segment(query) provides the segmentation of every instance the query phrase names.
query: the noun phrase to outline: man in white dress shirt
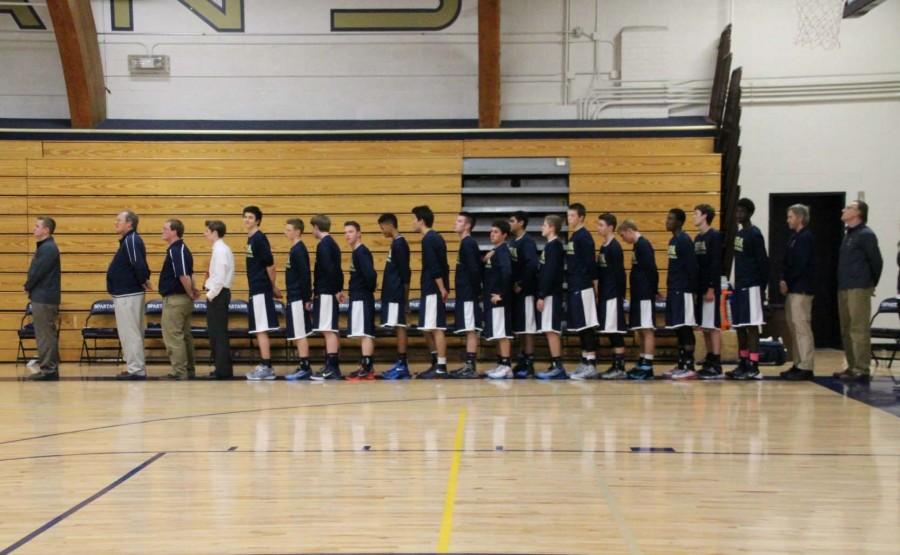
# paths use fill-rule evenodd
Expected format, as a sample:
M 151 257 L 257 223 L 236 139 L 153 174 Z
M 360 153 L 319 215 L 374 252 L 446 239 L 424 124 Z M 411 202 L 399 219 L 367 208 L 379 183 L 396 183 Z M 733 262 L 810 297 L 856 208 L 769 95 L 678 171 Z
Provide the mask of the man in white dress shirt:
M 234 276 L 235 265 L 233 252 L 223 239 L 226 233 L 226 227 L 223 222 L 216 220 L 205 221 L 204 235 L 213 247 L 205 286 L 207 303 L 207 324 L 210 348 L 214 362 L 214 371 L 208 376 L 213 379 L 231 379 L 233 372 L 228 331 L 228 310 L 231 299 L 231 288 Z

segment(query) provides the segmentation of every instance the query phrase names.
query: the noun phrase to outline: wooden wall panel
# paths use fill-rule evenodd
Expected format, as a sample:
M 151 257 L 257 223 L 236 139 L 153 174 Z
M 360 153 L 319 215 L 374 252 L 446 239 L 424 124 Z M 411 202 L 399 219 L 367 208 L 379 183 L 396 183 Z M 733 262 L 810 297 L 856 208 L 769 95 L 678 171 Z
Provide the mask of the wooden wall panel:
M 712 154 L 714 150 L 713 138 L 617 138 L 615 139 L 595 139 L 591 140 L 573 139 L 543 140 L 539 139 L 517 140 L 465 140 L 464 157 L 586 157 L 609 156 L 680 155 Z
M 357 176 L 459 175 L 461 171 L 461 158 L 382 158 L 339 160 L 327 159 L 255 160 L 226 159 L 210 160 L 188 160 L 166 159 L 155 160 L 133 159 L 44 159 L 28 161 L 28 177 L 169 177 L 175 175 L 188 178 L 197 177 L 250 177 Z M 23 169 L 11 167 L 4 175 L 24 175 Z M 0 170 L 3 170 L 4 161 L 0 161 Z M 4 162 L 11 166 L 16 160 Z
M 569 183 L 570 189 L 570 194 L 575 195 L 582 193 L 642 193 L 647 194 L 670 193 L 708 193 L 716 190 L 720 185 L 720 178 L 718 174 L 642 174 L 620 175 L 603 175 L 589 174 L 572 176 Z
M 10 140 L 0 142 L 0 159 L 20 160 L 43 157 L 43 145 L 41 141 L 32 141 Z
M 26 195 L 27 185 L 27 179 L 24 177 L 0 177 L 0 195 Z
M 628 156 L 593 157 L 583 157 L 573 158 L 571 162 L 571 171 L 572 175 L 591 174 L 611 174 L 686 173 L 693 174 L 698 173 L 717 174 L 720 170 L 720 157 L 715 154 L 702 155 Z
M 9 176 L 26 176 L 26 159 L 0 159 L 0 176 L 8 177 Z
M 254 196 L 236 197 L 191 196 L 149 197 L 130 198 L 126 201 L 112 195 L 84 197 L 29 197 L 28 212 L 34 215 L 46 213 L 60 213 L 114 217 L 117 213 L 126 208 L 134 210 L 139 214 L 154 214 L 168 217 L 184 215 L 240 215 L 243 207 L 254 204 L 260 207 L 264 215 L 264 224 L 266 214 L 281 215 L 328 213 L 334 210 L 337 198 L 350 213 L 374 213 L 384 211 L 408 212 L 412 206 L 410 197 L 398 195 L 324 195 L 298 196 L 290 195 L 262 198 Z M 458 211 L 461 207 L 459 194 L 446 195 L 415 195 L 416 202 L 428 203 L 435 211 L 446 212 Z M 8 210 L 12 213 L 23 212 L 25 206 L 24 199 L 14 197 L 13 202 L 19 201 L 19 206 L 0 206 L 0 211 Z
M 365 194 L 369 191 L 376 191 L 375 195 L 394 194 L 413 194 L 458 193 L 460 188 L 458 175 L 436 176 L 370 176 L 336 177 L 332 176 L 315 178 L 301 177 L 239 178 L 134 178 L 130 177 L 100 178 L 67 177 L 33 178 L 28 180 L 29 194 L 33 196 L 81 196 L 104 195 L 114 191 L 116 197 L 134 197 L 179 196 L 187 194 L 194 196 L 243 196 L 252 190 L 255 198 L 271 196 L 319 195 L 326 193 L 330 196 L 341 194 Z M 24 195 L 25 179 L 21 183 L 22 190 Z
M 344 141 L 272 142 L 249 141 L 245 142 L 140 142 L 102 142 L 48 141 L 43 144 L 43 157 L 48 158 L 109 160 L 114 159 L 235 159 L 250 160 L 283 159 L 342 159 L 421 158 L 461 158 L 463 154 L 463 142 L 456 140 L 435 141 Z
M 297 142 L 171 142 L 11 141 L 0 143 L 0 362 L 15 358 L 16 332 L 27 298 L 21 289 L 35 244 L 31 231 L 35 215 L 51 214 L 58 223 L 57 240 L 63 252 L 63 285 L 61 351 L 65 360 L 77 360 L 81 330 L 92 302 L 106 297 L 105 270 L 119 242 L 111 227 L 116 212 L 130 207 L 141 215 L 140 230 L 147 245 L 155 285 L 166 247 L 158 235 L 165 218 L 178 217 L 185 223 L 198 274 L 208 265 L 209 247 L 200 234 L 205 219 L 223 219 L 229 230 L 226 240 L 236 253 L 235 299 L 247 297 L 243 250 L 246 241 L 239 212 L 246 204 L 258 204 L 265 213 L 262 227 L 271 241 L 279 268 L 278 279 L 283 288 L 283 262 L 289 246 L 282 233 L 285 218 L 300 217 L 308 224 L 310 216 L 320 211 L 332 217 L 334 236 L 344 251 L 344 268 L 349 267 L 349 253 L 342 236 L 343 221 L 358 220 L 380 272 L 390 246 L 377 229 L 378 214 L 394 210 L 413 253 L 412 297 L 418 296 L 420 237 L 412 231 L 411 206 L 428 203 L 436 212 L 436 228 L 445 235 L 451 269 L 455 264 L 458 241 L 451 227 L 461 204 L 461 172 L 463 156 L 562 156 L 571 158 L 570 200 L 583 202 L 589 210 L 588 225 L 593 232 L 597 214 L 608 210 L 635 221 L 654 246 L 662 285 L 666 277 L 666 211 L 674 205 L 689 210 L 700 201 L 719 206 L 719 160 L 709 138 L 619 139 Z M 308 232 L 303 239 L 313 253 L 316 240 Z M 631 263 L 630 247 L 625 244 L 627 268 Z

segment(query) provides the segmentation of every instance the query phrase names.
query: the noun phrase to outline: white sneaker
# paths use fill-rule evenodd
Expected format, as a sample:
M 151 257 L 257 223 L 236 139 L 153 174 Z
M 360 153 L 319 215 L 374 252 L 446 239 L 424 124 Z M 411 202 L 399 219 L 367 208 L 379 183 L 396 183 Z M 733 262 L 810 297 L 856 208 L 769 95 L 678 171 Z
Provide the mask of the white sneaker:
M 41 367 L 40 367 L 38 359 L 30 359 L 26 365 L 26 369 L 32 374 L 36 374 L 41 372 Z
M 595 366 L 590 364 L 580 364 L 570 375 L 570 379 L 577 380 L 584 380 L 593 379 L 597 377 L 598 373 Z
M 251 381 L 274 380 L 276 379 L 276 375 L 274 369 L 271 367 L 260 364 L 254 368 L 254 370 L 246 374 L 246 378 Z
M 487 372 L 486 375 L 489 379 L 509 379 L 513 378 L 513 374 L 511 366 L 506 365 L 498 365 L 497 367 Z

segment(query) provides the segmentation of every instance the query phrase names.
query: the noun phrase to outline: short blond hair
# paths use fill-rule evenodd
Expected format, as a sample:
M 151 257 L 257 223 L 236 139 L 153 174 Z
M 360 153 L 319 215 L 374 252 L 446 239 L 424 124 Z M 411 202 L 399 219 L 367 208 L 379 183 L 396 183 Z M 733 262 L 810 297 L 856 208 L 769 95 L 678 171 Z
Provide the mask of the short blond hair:
M 630 230 L 635 231 L 639 231 L 637 225 L 635 221 L 631 219 L 627 219 L 621 223 L 618 227 L 618 231 L 621 233 Z

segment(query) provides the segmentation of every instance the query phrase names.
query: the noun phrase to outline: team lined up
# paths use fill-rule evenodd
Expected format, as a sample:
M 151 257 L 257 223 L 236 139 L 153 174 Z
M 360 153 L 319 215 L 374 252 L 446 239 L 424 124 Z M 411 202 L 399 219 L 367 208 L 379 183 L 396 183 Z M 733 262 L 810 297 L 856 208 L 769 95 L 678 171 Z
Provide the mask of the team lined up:
M 447 370 L 447 301 L 451 292 L 446 242 L 433 228 L 434 214 L 426 205 L 412 209 L 413 229 L 421 235 L 421 297 L 417 324 L 432 351 L 431 365 L 417 379 L 478 379 L 477 360 L 480 337 L 496 344 L 497 363 L 483 375 L 495 379 L 535 377 L 539 379 L 648 379 L 654 377 L 654 301 L 661 300 L 653 246 L 630 219 L 619 224 L 614 213 L 600 214 L 596 226 L 601 248 L 585 225 L 585 206 L 575 203 L 567 211 L 569 242 L 561 239 L 562 219 L 552 214 L 542 221 L 541 234 L 547 241 L 541 253 L 527 232 L 528 216 L 521 212 L 491 223 L 491 249 L 484 254 L 471 234 L 476 222 L 473 214 L 459 212 L 453 227 L 460 239 L 455 276 L 455 334 L 465 336 L 465 362 L 459 369 Z M 299 366 L 284 378 L 291 380 L 341 380 L 339 305 L 348 301 L 347 336 L 362 341 L 359 367 L 346 377 L 352 380 L 376 379 L 373 358 L 375 344 L 377 275 L 372 254 L 363 242 L 359 223 L 346 221 L 342 230 L 352 253 L 346 288 L 339 246 L 331 234 L 332 223 L 326 215 L 315 215 L 309 222 L 317 242 L 314 267 L 302 238 L 306 226 L 301 219 L 288 219 L 284 232 L 292 244 L 285 268 L 287 334 L 298 350 Z M 699 233 L 693 240 L 684 231 L 686 212 L 675 207 L 667 214 L 666 229 L 673 234 L 669 244 L 665 326 L 676 331 L 679 352 L 677 365 L 664 375 L 673 379 L 716 379 L 724 377 L 720 360 L 721 233 L 711 227 L 716 213 L 710 205 L 697 205 L 692 216 Z M 193 257 L 182 239 L 184 225 L 174 218 L 163 225 L 163 237 L 169 244 L 159 279 L 159 290 L 164 299 L 162 324 L 165 343 L 174 369 L 169 378 L 188 378 L 195 372 L 190 329 L 193 300 L 205 296 L 208 303 L 209 336 L 216 368 L 211 377 L 226 378 L 232 375 L 226 318 L 234 272 L 233 254 L 223 240 L 227 228 L 221 221 L 207 221 L 204 234 L 213 247 L 203 294 L 192 285 Z M 741 362 L 727 377 L 738 379 L 758 379 L 758 326 L 763 325 L 762 292 L 768 276 L 768 261 L 761 231 L 750 223 L 753 202 L 742 198 L 737 209 L 741 227 L 736 240 L 736 289 L 733 301 L 733 324 L 739 331 Z M 131 332 L 143 328 L 143 312 L 137 309 L 150 286 L 144 246 L 136 230 L 137 216 L 128 210 L 119 215 L 120 248 L 108 270 L 108 287 L 116 305 L 117 324 L 128 369 L 120 378 L 141 380 L 146 376 L 142 338 Z M 275 261 L 267 236 L 259 229 L 263 213 L 254 205 L 243 210 L 243 223 L 247 232 L 246 267 L 249 290 L 249 330 L 259 346 L 260 362 L 246 377 L 251 380 L 274 380 L 269 333 L 279 329 L 274 300 L 283 296 L 277 284 Z M 409 243 L 398 231 L 397 216 L 386 212 L 377 220 L 383 235 L 392 241 L 383 272 L 379 324 L 397 333 L 397 362 L 379 376 L 385 379 L 412 378 L 407 361 L 407 316 L 411 271 Z M 583 356 L 571 373 L 564 368 L 560 336 L 564 327 L 579 335 Z M 626 371 L 624 335 L 634 330 L 641 335 L 641 355 L 634 367 Z M 315 333 L 325 337 L 324 367 L 314 372 L 310 363 L 308 338 Z M 626 274 L 623 250 L 615 235 L 633 246 L 628 326 L 625 312 Z M 608 337 L 614 352 L 611 366 L 601 374 L 597 368 L 598 334 Z M 535 337 L 539 334 L 545 337 L 551 354 L 548 368 L 535 371 Z M 702 327 L 709 353 L 699 369 L 695 367 L 693 327 Z M 520 343 L 520 352 L 514 365 L 511 352 L 514 338 Z
M 419 378 L 475 378 L 479 335 L 497 344 L 498 361 L 487 377 L 590 378 L 596 376 L 598 331 L 610 339 L 614 363 L 599 376 L 605 379 L 646 379 L 653 376 L 654 336 L 654 302 L 658 296 L 658 277 L 653 248 L 631 220 L 618 224 L 614 214 L 602 213 L 595 224 L 601 245 L 596 259 L 594 238 L 584 225 L 585 207 L 573 203 L 566 212 L 571 240 L 561 240 L 562 218 L 545 217 L 541 231 L 547 243 L 541 253 L 526 232 L 528 217 L 520 212 L 491 224 L 491 250 L 483 254 L 471 235 L 476 218 L 461 212 L 453 225 L 460 239 L 455 282 L 455 333 L 465 336 L 465 365 L 453 371 L 447 370 L 445 309 L 450 289 L 446 244 L 433 228 L 434 215 L 426 205 L 413 209 L 414 228 L 422 237 L 420 326 L 432 352 L 432 364 Z M 303 243 L 304 221 L 289 218 L 283 231 L 292 244 L 286 266 L 287 334 L 297 347 L 300 363 L 289 379 L 332 379 L 340 377 L 338 305 L 349 300 L 349 336 L 361 339 L 362 359 L 351 379 L 373 379 L 376 277 L 372 255 L 362 242 L 359 223 L 346 221 L 343 234 L 353 253 L 346 296 L 340 248 L 330 234 L 330 218 L 319 214 L 311 219 L 312 233 L 318 241 L 315 268 Z M 691 216 L 699 232 L 692 242 L 683 229 L 687 215 L 680 209 L 669 210 L 665 227 L 669 229 L 666 324 L 679 339 L 679 363 L 665 375 L 674 379 L 723 378 L 720 359 L 720 295 L 722 235 L 711 227 L 716 213 L 709 205 L 698 205 Z M 223 239 L 227 230 L 223 221 L 206 221 L 204 233 L 213 250 L 202 293 L 193 284 L 193 258 L 183 239 L 183 222 L 172 218 L 163 224 L 161 237 L 168 245 L 158 284 L 163 300 L 161 333 L 173 368 L 168 378 L 190 378 L 196 374 L 191 323 L 196 298 L 207 299 L 207 331 L 216 366 L 212 378 L 231 377 L 228 313 L 235 268 L 233 253 Z M 845 381 L 868 382 L 870 301 L 883 266 L 875 233 L 866 225 L 869 206 L 857 199 L 841 211 L 846 231 L 839 250 L 838 302 L 847 369 L 834 375 Z M 144 298 L 151 285 L 144 244 L 137 232 L 139 217 L 132 211 L 122 211 L 114 222 L 120 245 L 107 270 L 107 289 L 113 298 L 118 336 L 128 368 L 118 378 L 144 380 Z M 800 381 L 813 378 L 814 344 L 811 321 L 815 277 L 813 236 L 809 229 L 809 208 L 798 203 L 786 211 L 791 232 L 779 272 L 779 290 L 785 297 L 785 314 L 793 347 L 794 365 L 781 376 Z M 732 321 L 739 334 L 741 364 L 727 376 L 737 379 L 759 378 L 758 331 L 763 321 L 762 302 L 769 262 L 760 230 L 751 224 L 753 202 L 741 198 L 736 213 L 740 228 L 735 239 L 735 291 L 732 297 Z M 50 216 L 38 216 L 33 231 L 37 244 L 24 287 L 29 297 L 39 356 L 28 364 L 32 380 L 58 380 L 58 318 L 61 295 L 60 254 L 53 237 L 56 222 Z M 278 329 L 274 300 L 283 296 L 276 283 L 275 261 L 266 235 L 259 229 L 263 213 L 252 205 L 242 212 L 247 236 L 247 274 L 251 296 L 249 330 L 257 339 L 261 360 L 249 379 L 274 379 L 268 333 Z M 406 355 L 411 252 L 392 213 L 379 217 L 381 231 L 392 243 L 383 273 L 380 323 L 397 335 L 398 362 L 381 376 L 392 380 L 410 377 Z M 566 328 L 580 334 L 582 358 L 570 375 L 563 367 L 560 342 L 564 317 Z M 308 336 L 323 334 L 327 352 L 324 368 L 316 374 L 310 368 Z M 640 335 L 641 355 L 633 369 L 625 371 L 623 335 L 633 330 Z M 632 246 L 629 328 L 625 323 L 626 278 L 624 256 L 615 234 Z M 549 368 L 538 373 L 533 369 L 536 335 L 545 336 L 551 355 Z M 694 367 L 694 327 L 700 325 L 708 353 L 699 370 Z M 521 349 L 515 366 L 511 361 L 512 339 L 518 337 Z

